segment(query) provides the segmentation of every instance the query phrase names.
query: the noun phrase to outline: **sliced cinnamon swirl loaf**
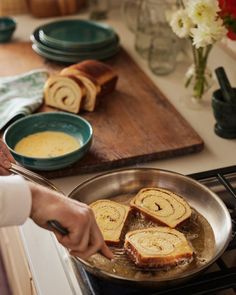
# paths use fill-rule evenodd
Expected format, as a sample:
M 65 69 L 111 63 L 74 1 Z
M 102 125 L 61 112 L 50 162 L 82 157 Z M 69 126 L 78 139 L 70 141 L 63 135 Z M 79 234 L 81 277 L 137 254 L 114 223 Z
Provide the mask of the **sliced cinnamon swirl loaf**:
M 86 98 L 82 105 L 82 109 L 89 111 L 94 111 L 99 99 L 105 95 L 112 92 L 115 89 L 118 78 L 118 76 L 112 68 L 108 65 L 102 62 L 95 60 L 86 60 L 79 63 L 75 64 L 63 69 L 60 73 L 62 75 L 67 76 L 68 74 L 72 74 L 76 76 L 82 82 L 86 89 Z
M 105 200 L 99 200 L 92 203 L 90 205 L 95 215 L 95 218 L 100 229 L 106 242 L 111 245 L 117 245 L 119 244 L 123 228 L 124 228 L 128 215 L 130 211 L 130 207 L 121 204 L 116 202 L 103 199 Z
M 46 83 L 44 89 L 45 104 L 51 106 L 70 112 L 77 113 L 82 110 L 91 112 L 94 111 L 101 97 L 111 92 L 115 89 L 118 78 L 118 76 L 110 66 L 102 62 L 95 60 L 86 60 L 84 61 L 65 68 L 57 75 L 51 76 Z
M 156 268 L 176 265 L 183 261 L 189 261 L 193 255 L 193 251 L 189 244 L 184 235 L 175 229 L 171 229 L 167 227 L 156 227 L 150 228 L 137 230 L 126 233 L 124 247 L 126 252 L 131 259 L 137 266 L 142 267 Z
M 132 208 L 133 208 L 140 213 L 146 217 L 157 223 L 166 225 L 172 228 L 174 228 L 179 224 L 191 216 L 191 209 L 187 202 L 184 199 L 172 192 L 164 189 L 158 188 L 145 188 L 140 190 L 136 196 L 132 199 L 130 204 Z

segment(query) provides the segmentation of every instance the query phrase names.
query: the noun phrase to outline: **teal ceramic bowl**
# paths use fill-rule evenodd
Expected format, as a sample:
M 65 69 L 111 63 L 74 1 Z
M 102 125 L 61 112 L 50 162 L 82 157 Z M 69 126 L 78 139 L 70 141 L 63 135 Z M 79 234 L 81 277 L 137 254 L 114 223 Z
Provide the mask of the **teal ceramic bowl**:
M 8 17 L 0 17 L 0 43 L 9 42 L 16 28 L 16 23 L 12 18 Z
M 63 112 L 50 112 L 48 113 L 41 113 L 28 116 L 18 120 L 7 128 L 4 134 L 3 139 L 17 162 L 26 167 L 35 170 L 45 170 L 43 171 L 55 170 L 66 167 L 74 163 L 83 157 L 88 151 L 92 142 L 93 131 L 91 126 L 88 121 L 79 116 Z M 63 132 L 76 138 L 80 144 L 80 148 L 74 151 L 61 156 L 46 158 L 40 158 L 24 156 L 14 151 L 14 149 L 17 143 L 23 138 L 29 135 L 39 132 L 43 132 L 44 131 L 54 131 Z

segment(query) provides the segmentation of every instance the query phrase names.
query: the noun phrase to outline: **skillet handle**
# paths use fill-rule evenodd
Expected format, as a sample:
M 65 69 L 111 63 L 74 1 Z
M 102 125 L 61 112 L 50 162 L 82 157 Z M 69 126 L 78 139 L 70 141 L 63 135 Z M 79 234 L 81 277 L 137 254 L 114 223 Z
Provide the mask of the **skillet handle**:
M 50 220 L 48 221 L 47 222 L 48 226 L 53 229 L 57 231 L 64 236 L 69 234 L 69 231 L 61 225 L 58 221 L 54 220 Z

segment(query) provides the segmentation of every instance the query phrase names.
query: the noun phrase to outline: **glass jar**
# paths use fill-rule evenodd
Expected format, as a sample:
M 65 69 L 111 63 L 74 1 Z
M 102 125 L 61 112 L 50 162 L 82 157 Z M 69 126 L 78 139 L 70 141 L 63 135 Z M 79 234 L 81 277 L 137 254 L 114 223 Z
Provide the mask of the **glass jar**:
M 141 0 L 123 0 L 121 8 L 122 16 L 127 26 L 130 31 L 135 32 L 137 28 L 137 22 L 139 13 L 140 3 L 141 5 Z
M 90 19 L 98 20 L 102 19 L 106 19 L 107 18 L 110 7 L 110 0 L 90 0 L 88 1 L 89 7 L 89 15 Z
M 173 32 L 169 26 L 165 26 L 161 28 L 152 36 L 150 47 L 148 55 L 148 61 L 149 67 L 154 74 L 159 75 L 166 75 L 170 73 L 175 69 L 176 65 L 177 55 L 179 51 L 179 41 L 177 36 Z
M 167 19 L 167 14 L 171 9 L 171 5 L 168 1 L 162 0 L 141 0 L 137 21 L 137 28 L 135 36 L 135 48 L 140 55 L 145 58 L 148 58 L 152 37 L 161 28 L 169 27 Z

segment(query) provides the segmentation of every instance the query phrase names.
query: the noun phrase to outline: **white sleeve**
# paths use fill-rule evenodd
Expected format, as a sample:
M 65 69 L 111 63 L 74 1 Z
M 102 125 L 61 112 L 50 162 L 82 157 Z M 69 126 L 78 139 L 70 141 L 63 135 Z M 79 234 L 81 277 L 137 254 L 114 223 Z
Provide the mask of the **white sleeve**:
M 6 226 L 17 225 L 23 224 L 29 216 L 31 211 L 32 199 L 30 189 L 26 181 L 22 177 L 18 176 L 0 176 L 0 227 Z

